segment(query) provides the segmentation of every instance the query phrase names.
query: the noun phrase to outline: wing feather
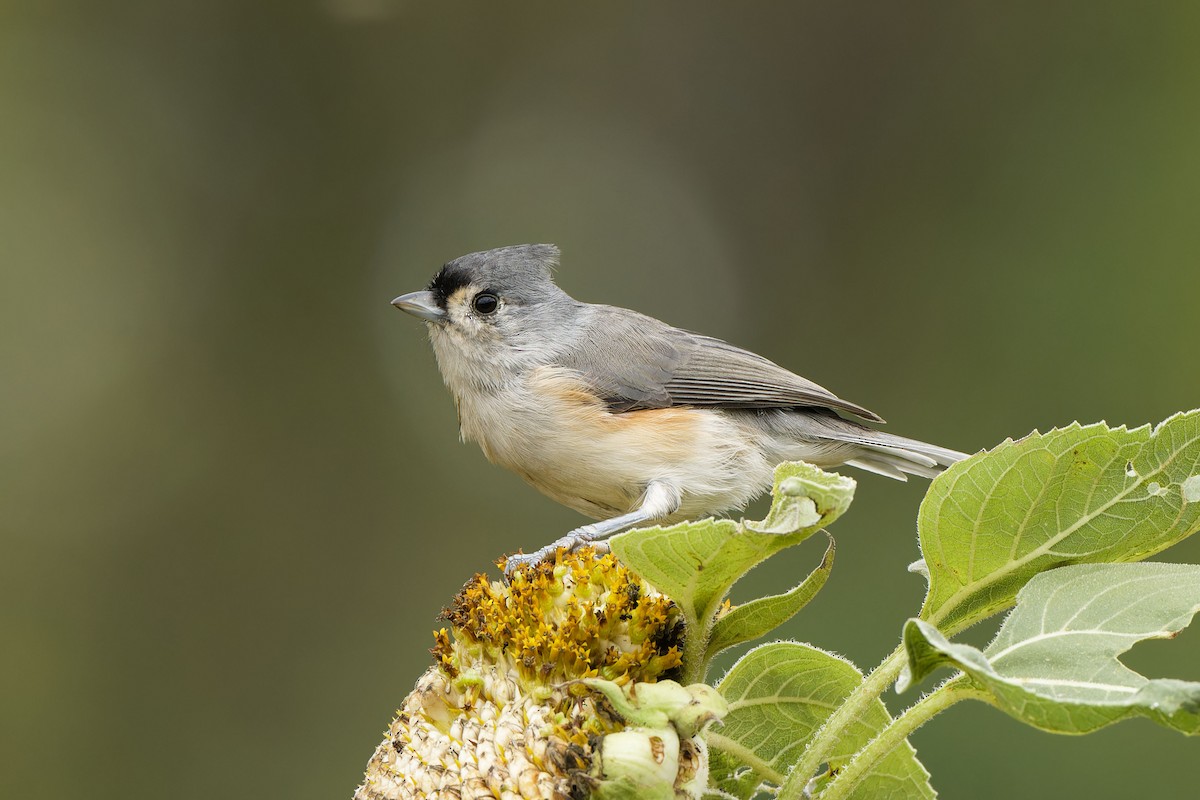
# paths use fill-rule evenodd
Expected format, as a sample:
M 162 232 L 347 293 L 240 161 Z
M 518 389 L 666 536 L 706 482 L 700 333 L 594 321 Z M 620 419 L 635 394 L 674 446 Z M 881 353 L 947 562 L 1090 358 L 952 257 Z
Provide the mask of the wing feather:
M 687 332 L 636 312 L 607 306 L 591 306 L 577 338 L 562 364 L 580 372 L 614 411 L 627 411 L 684 405 L 747 409 L 819 407 L 847 413 L 869 421 L 882 422 L 881 417 L 856 404 L 843 400 L 819 385 L 789 371 L 763 357 L 714 338 Z

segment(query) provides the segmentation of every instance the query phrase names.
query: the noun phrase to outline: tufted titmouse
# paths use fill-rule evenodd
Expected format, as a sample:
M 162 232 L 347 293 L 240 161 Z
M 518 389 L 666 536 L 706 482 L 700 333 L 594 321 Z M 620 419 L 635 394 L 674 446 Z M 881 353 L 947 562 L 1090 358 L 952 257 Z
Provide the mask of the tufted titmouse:
M 392 305 L 425 321 L 442 376 L 456 403 L 463 440 L 478 442 L 488 459 L 517 473 L 542 493 L 600 522 L 583 526 L 530 555 L 509 557 L 508 570 L 551 556 L 558 547 L 576 547 L 646 522 L 667 523 L 741 507 L 770 488 L 774 467 L 785 460 L 803 460 L 821 467 L 848 465 L 905 481 L 905 473 L 931 477 L 966 454 L 875 430 L 838 414 L 878 423 L 882 418 L 755 354 L 714 338 L 685 331 L 629 309 L 578 302 L 555 285 L 551 273 L 560 255 L 555 245 L 539 244 L 508 247 L 465 255 L 444 265 L 425 290 L 396 297 Z

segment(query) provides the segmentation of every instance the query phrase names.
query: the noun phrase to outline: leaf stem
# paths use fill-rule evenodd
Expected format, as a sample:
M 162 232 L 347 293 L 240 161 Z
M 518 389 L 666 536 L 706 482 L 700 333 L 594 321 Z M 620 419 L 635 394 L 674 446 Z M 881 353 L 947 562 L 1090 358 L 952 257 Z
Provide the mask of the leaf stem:
M 848 764 L 839 772 L 821 795 L 821 800 L 842 800 L 851 796 L 854 791 L 878 764 L 900 745 L 918 728 L 934 716 L 959 701 L 970 698 L 987 699 L 986 693 L 972 686 L 963 675 L 951 679 L 910 707 L 885 728 L 850 760 Z
M 906 654 L 902 643 L 852 692 L 817 732 L 780 789 L 778 795 L 779 800 L 800 800 L 809 781 L 827 759 L 848 727 L 861 717 L 871 703 L 877 700 L 891 683 L 897 678 L 906 661 Z
M 711 621 L 706 625 L 702 626 L 698 620 L 685 613 L 685 633 L 682 656 L 682 682 L 685 686 L 701 682 L 705 679 L 709 660 L 707 650 L 712 625 Z

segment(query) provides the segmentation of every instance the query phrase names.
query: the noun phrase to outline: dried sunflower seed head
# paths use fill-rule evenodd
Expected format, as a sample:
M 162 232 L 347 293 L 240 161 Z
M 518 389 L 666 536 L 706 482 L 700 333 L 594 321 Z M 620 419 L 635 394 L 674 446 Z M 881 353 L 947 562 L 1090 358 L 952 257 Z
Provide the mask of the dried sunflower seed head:
M 503 798 L 698 797 L 707 780 L 707 756 L 700 738 L 691 738 L 705 722 L 724 714 L 723 701 L 713 703 L 706 687 L 680 687 L 670 680 L 679 666 L 683 623 L 673 602 L 642 583 L 611 556 L 584 549 L 515 573 L 508 585 L 478 575 L 462 589 L 444 615 L 452 627 L 435 632 L 434 664 L 407 697 L 370 761 L 354 800 Z M 641 698 L 669 697 L 673 700 L 643 711 Z M 657 681 L 658 691 L 644 691 Z
M 684 626 L 672 601 L 643 584 L 610 554 L 598 556 L 592 549 L 585 549 L 515 572 L 508 585 L 478 575 L 461 590 L 443 616 L 453 625 L 453 638 L 439 631 L 433 653 L 447 674 L 454 676 L 482 662 L 510 669 L 527 688 L 554 685 L 573 679 L 597 677 L 622 683 L 668 677 L 680 664 L 679 647 Z

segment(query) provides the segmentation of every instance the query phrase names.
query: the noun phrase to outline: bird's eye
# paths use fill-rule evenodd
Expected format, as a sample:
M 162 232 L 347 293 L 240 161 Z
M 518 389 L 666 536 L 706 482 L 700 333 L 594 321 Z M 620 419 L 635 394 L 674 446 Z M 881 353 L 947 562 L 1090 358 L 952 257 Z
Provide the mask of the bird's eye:
M 474 297 L 473 306 L 476 312 L 485 315 L 489 315 L 495 312 L 498 307 L 498 298 L 493 294 L 489 292 L 481 292 Z

